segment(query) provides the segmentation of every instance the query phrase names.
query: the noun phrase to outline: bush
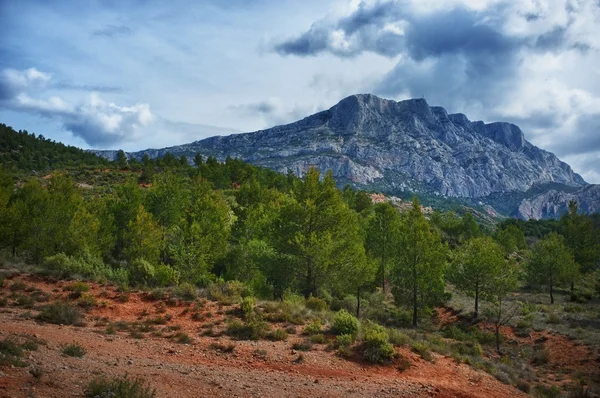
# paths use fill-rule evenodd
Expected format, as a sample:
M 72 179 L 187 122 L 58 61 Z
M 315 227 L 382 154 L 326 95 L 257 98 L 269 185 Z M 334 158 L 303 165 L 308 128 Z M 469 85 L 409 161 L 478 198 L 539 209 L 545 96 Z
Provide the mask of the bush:
M 337 335 L 346 334 L 356 335 L 359 329 L 359 323 L 358 319 L 346 311 L 343 309 L 336 313 L 333 319 L 332 331 Z
M 127 285 L 129 278 L 127 270 L 123 269 L 114 269 L 104 264 L 101 259 L 86 252 L 77 257 L 70 257 L 62 253 L 52 256 L 44 258 L 44 265 L 46 269 L 62 278 L 72 277 L 77 275 L 96 279 L 107 279 L 122 285 Z
M 84 293 L 89 292 L 90 288 L 88 284 L 83 282 L 75 282 L 68 286 L 67 290 L 72 292 L 70 296 L 75 299 L 78 298 Z
M 281 329 L 277 329 L 267 334 L 267 338 L 272 341 L 284 341 L 288 338 L 288 334 L 285 330 Z
M 174 338 L 177 343 L 184 344 L 191 344 L 193 341 L 193 339 L 187 334 L 183 332 L 177 332 L 179 333 L 175 334 Z
M 246 318 L 251 318 L 254 313 L 254 311 L 255 301 L 253 297 L 245 297 L 241 299 L 240 304 L 240 308 L 242 312 Z
M 314 311 L 324 311 L 328 309 L 328 307 L 327 303 L 324 299 L 316 297 L 311 296 L 306 300 L 305 304 L 306 308 L 307 308 Z
M 210 298 L 217 301 L 222 304 L 229 305 L 239 302 L 242 297 L 251 296 L 251 291 L 243 282 L 235 281 L 230 281 L 226 282 L 220 281 L 221 282 L 216 282 L 210 285 L 208 289 Z
M 237 320 L 230 322 L 227 326 L 226 330 L 226 334 L 238 340 L 257 340 L 260 338 L 265 336 L 268 330 L 268 325 L 264 322 L 257 319 L 254 319 L 245 323 Z
M 304 328 L 304 333 L 308 335 L 313 335 L 321 333 L 322 323 L 321 319 L 316 318 L 318 319 L 315 319 Z
M 352 353 L 351 347 L 355 340 L 354 336 L 349 334 L 343 334 L 336 337 L 335 346 L 337 349 L 339 355 L 345 357 L 351 357 Z
M 327 339 L 325 335 L 323 334 L 314 334 L 309 337 L 310 341 L 315 344 L 325 344 L 327 341 Z
M 155 270 L 154 266 L 147 261 L 143 259 L 139 258 L 129 263 L 128 267 L 129 271 L 130 282 L 133 284 L 142 285 L 148 285 L 153 279 L 155 275 Z
M 160 264 L 154 267 L 154 272 L 153 285 L 160 287 L 164 287 L 178 284 L 180 279 L 180 273 L 176 270 L 169 266 L 164 264 Z
M 373 323 L 369 323 L 364 327 L 363 334 L 362 343 L 364 351 L 363 354 L 363 358 L 369 362 L 382 363 L 386 363 L 392 360 L 395 355 L 395 351 L 393 345 L 389 343 L 389 336 L 387 330 L 381 326 Z
M 309 340 L 304 340 L 301 342 L 297 342 L 292 345 L 292 349 L 294 350 L 303 351 L 310 351 L 312 348 L 312 342 Z
M 547 322 L 549 324 L 554 324 L 554 325 L 563 323 L 562 322 L 562 319 L 557 315 L 554 313 L 550 313 L 548 317 Z
M 407 334 L 403 332 L 396 329 L 390 329 L 388 330 L 389 338 L 389 342 L 396 346 L 403 346 L 409 344 L 412 340 Z
M 428 361 L 432 361 L 432 357 L 430 351 L 430 347 L 426 342 L 422 341 L 418 341 L 412 343 L 411 347 L 413 351 L 414 352 L 420 355 L 424 360 Z
M 63 355 L 80 358 L 84 356 L 86 353 L 86 349 L 83 347 L 77 344 L 69 344 L 65 346 L 64 346 L 61 351 Z
M 173 296 L 177 297 L 187 301 L 191 301 L 195 300 L 198 296 L 198 292 L 196 287 L 189 283 L 183 283 L 173 289 Z
M 41 321 L 54 324 L 71 325 L 80 325 L 83 318 L 83 314 L 80 309 L 68 303 L 54 302 L 54 303 L 44 306 L 36 318 Z
M 550 359 L 550 354 L 547 348 L 541 347 L 537 346 L 539 347 L 535 347 L 532 355 L 531 362 L 534 365 L 542 365 L 548 363 Z
M 77 301 L 77 305 L 83 308 L 88 309 L 95 307 L 97 304 L 96 298 L 93 295 L 89 294 L 83 294 Z
M 145 380 L 141 378 L 129 378 L 127 374 L 123 376 L 115 378 L 111 380 L 104 377 L 95 378 L 90 382 L 85 390 L 85 396 L 89 398 L 107 398 L 112 397 L 117 398 L 152 398 L 156 397 L 156 391 L 146 384 Z

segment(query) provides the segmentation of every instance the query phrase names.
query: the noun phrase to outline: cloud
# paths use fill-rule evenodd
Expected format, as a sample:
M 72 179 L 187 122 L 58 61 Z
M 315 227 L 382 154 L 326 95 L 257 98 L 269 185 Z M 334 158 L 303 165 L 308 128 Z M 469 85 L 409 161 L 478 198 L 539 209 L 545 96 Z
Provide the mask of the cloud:
M 0 100 L 4 100 L 12 98 L 24 90 L 44 86 L 50 81 L 52 75 L 41 72 L 35 68 L 31 68 L 23 70 L 19 70 L 8 68 L 0 71 Z
M 600 4 L 595 0 L 541 2 L 528 0 L 473 2 L 462 0 L 432 0 L 427 2 L 415 0 L 393 1 L 362 1 L 340 16 L 330 16 L 314 21 L 309 29 L 295 36 L 272 44 L 272 51 L 282 56 L 315 57 L 329 54 L 344 60 L 355 59 L 371 54 L 393 60 L 396 64 L 374 81 L 368 91 L 390 98 L 425 97 L 429 103 L 443 105 L 449 112 L 463 112 L 474 120 L 515 122 L 523 128 L 527 137 L 535 144 L 555 151 L 559 156 L 572 157 L 600 151 L 598 110 L 600 106 L 600 89 L 598 65 L 600 61 L 600 37 L 596 34 L 600 22 Z M 586 168 L 582 174 L 595 175 L 589 171 L 593 162 L 577 162 Z
M 92 35 L 98 37 L 102 37 L 113 38 L 119 36 L 129 36 L 133 34 L 132 29 L 126 26 L 122 25 L 108 25 L 100 29 L 93 31 Z
M 87 99 L 76 104 L 72 104 L 57 96 L 52 96 L 46 99 L 33 98 L 27 92 L 31 90 L 49 83 L 52 75 L 41 72 L 34 68 L 23 70 L 5 69 L 0 75 L 0 106 L 11 110 L 41 115 L 45 117 L 59 120 L 66 129 L 92 146 L 101 146 L 139 139 L 145 128 L 149 127 L 156 119 L 148 104 L 140 103 L 130 106 L 120 106 L 113 103 L 104 101 L 97 93 L 91 93 Z
M 123 91 L 122 87 L 117 86 L 103 85 L 95 85 L 77 84 L 65 81 L 53 84 L 53 87 L 62 90 L 83 91 L 88 92 L 111 93 L 119 93 Z
M 282 99 L 277 97 L 273 97 L 258 102 L 231 106 L 230 109 L 235 113 L 239 115 L 253 117 L 258 117 L 263 119 L 269 127 L 276 125 L 280 125 L 290 123 L 296 121 L 317 111 L 317 106 L 305 106 L 297 104 L 290 106 L 286 105 Z

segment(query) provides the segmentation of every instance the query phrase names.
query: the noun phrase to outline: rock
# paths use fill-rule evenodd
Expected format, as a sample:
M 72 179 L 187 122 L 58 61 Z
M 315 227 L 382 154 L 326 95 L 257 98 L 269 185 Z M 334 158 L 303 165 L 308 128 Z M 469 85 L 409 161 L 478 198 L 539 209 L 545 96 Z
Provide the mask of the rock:
M 442 107 L 430 107 L 424 99 L 414 99 L 397 102 L 366 94 L 348 96 L 329 109 L 315 114 L 293 123 L 250 133 L 212 137 L 184 145 L 161 149 L 151 149 L 126 154 L 130 158 L 141 160 L 144 155 L 154 158 L 170 153 L 178 157 L 183 155 L 191 159 L 197 153 L 224 161 L 228 156 L 285 173 L 291 172 L 302 177 L 313 165 L 325 173 L 330 169 L 341 187 L 348 183 L 356 187 L 394 195 L 403 192 L 417 193 L 455 198 L 482 199 L 495 194 L 522 193 L 539 184 L 555 184 L 576 189 L 586 187 L 586 182 L 565 163 L 552 154 L 529 143 L 518 126 L 503 122 L 490 123 L 472 122 L 464 114 L 448 114 Z M 525 203 L 521 212 L 535 217 L 546 214 L 537 204 L 529 206 Z M 92 151 L 113 161 L 116 157 L 116 151 Z M 516 202 L 509 212 L 517 212 Z M 600 199 L 594 202 L 597 207 L 600 203 Z

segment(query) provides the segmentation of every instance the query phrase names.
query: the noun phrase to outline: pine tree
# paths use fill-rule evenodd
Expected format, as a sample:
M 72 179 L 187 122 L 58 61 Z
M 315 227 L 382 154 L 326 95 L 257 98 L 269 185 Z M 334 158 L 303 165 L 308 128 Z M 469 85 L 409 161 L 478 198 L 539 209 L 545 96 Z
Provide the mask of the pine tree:
M 449 278 L 455 285 L 458 289 L 474 296 L 475 300 L 474 309 L 474 318 L 477 318 L 479 313 L 479 302 L 480 296 L 488 296 L 493 285 L 492 282 L 496 279 L 506 264 L 502 248 L 489 237 L 471 239 L 459 248 L 453 260 Z
M 447 248 L 441 241 L 439 233 L 431 227 L 422 212 L 418 199 L 414 197 L 412 207 L 406 214 L 401 225 L 400 237 L 397 247 L 392 274 L 393 290 L 394 297 L 397 303 L 402 304 L 411 303 L 413 313 L 412 320 L 413 326 L 417 326 L 420 309 L 437 304 L 442 300 L 444 293 L 444 275 L 447 259 Z

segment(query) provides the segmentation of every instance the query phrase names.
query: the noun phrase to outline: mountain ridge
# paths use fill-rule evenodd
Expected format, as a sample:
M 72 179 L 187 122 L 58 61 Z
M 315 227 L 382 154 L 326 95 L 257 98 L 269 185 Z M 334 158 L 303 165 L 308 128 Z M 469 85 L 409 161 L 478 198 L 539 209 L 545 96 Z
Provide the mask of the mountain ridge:
M 291 171 L 301 176 L 313 165 L 324 171 L 331 169 L 341 184 L 349 183 L 358 188 L 377 190 L 386 193 L 411 192 L 455 198 L 477 199 L 496 194 L 526 191 L 537 184 L 554 183 L 581 189 L 588 185 L 571 167 L 551 153 L 529 143 L 518 126 L 504 122 L 485 123 L 481 121 L 471 121 L 462 113 L 448 114 L 443 107 L 429 105 L 424 98 L 399 101 L 383 99 L 371 94 L 356 94 L 345 98 L 332 107 L 292 123 L 253 132 L 211 137 L 188 144 L 160 149 L 151 149 L 128 153 L 129 157 L 140 159 L 146 154 L 151 157 L 160 157 L 169 152 L 177 156 L 185 155 L 191 158 L 196 152 L 222 160 L 229 156 L 285 173 Z M 100 155 L 109 158 L 116 156 L 116 151 L 94 151 Z

